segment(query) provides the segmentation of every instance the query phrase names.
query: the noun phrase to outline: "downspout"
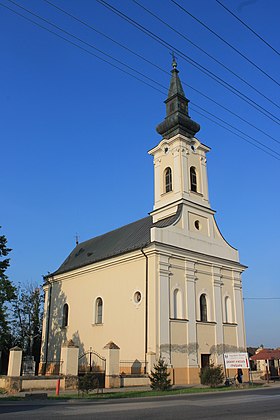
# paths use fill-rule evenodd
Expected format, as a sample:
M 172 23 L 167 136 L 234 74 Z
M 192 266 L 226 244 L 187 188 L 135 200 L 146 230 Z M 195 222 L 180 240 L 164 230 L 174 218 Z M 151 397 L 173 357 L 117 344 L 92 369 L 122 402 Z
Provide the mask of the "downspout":
M 45 278 L 48 284 L 49 284 L 48 303 L 48 312 L 46 329 L 45 336 L 45 361 L 43 369 L 43 375 L 47 374 L 46 373 L 48 358 L 48 351 L 49 339 L 50 321 L 51 306 L 52 290 L 52 282 Z
M 143 248 L 141 248 L 141 252 L 144 256 L 146 260 L 145 279 L 145 354 L 144 358 L 145 362 L 144 371 L 145 375 L 147 372 L 147 361 L 148 341 L 148 257 L 143 250 Z

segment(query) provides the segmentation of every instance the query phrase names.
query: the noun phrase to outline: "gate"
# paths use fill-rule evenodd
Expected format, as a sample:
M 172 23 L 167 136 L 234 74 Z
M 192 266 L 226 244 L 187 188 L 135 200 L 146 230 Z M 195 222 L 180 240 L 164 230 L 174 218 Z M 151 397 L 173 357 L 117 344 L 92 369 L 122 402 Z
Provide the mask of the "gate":
M 99 388 L 104 388 L 105 386 L 106 359 L 96 352 L 94 351 L 90 348 L 91 349 L 80 356 L 79 357 L 79 361 L 78 374 L 80 375 L 84 375 L 85 373 L 92 372 L 97 377 L 99 385 Z

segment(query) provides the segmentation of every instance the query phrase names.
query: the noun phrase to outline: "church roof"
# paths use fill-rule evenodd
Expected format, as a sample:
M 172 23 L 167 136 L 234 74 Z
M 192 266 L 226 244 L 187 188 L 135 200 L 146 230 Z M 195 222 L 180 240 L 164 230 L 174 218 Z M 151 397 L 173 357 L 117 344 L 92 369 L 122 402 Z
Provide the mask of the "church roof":
M 150 231 L 152 227 L 164 228 L 176 222 L 181 214 L 182 208 L 182 204 L 179 204 L 176 214 L 161 220 L 154 224 L 153 225 L 152 216 L 148 216 L 144 218 L 104 234 L 88 240 L 77 245 L 58 269 L 50 275 L 60 274 L 100 261 L 123 254 L 128 252 L 146 247 L 151 243 L 150 235 Z

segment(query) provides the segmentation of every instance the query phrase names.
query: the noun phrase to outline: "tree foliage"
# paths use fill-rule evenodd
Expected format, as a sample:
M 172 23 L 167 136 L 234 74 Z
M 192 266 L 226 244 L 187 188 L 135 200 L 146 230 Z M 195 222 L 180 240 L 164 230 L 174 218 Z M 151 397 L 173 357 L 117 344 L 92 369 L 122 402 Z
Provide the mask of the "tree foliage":
M 171 387 L 171 381 L 169 378 L 170 374 L 167 371 L 167 365 L 161 357 L 160 357 L 157 363 L 157 364 L 154 365 L 154 369 L 149 376 L 151 388 L 155 390 L 162 390 L 160 391 L 169 390 Z
M 6 270 L 7 270 L 10 264 L 10 259 L 4 257 L 7 257 L 11 250 L 11 249 L 7 247 L 7 240 L 4 235 L 0 235 L 0 332 L 1 330 L 0 339 L 0 350 L 7 351 L 11 344 L 11 333 L 9 325 L 8 316 L 8 310 L 7 303 L 12 301 L 15 297 L 15 287 L 14 287 L 6 274 Z
M 97 377 L 94 373 L 88 372 L 83 375 L 78 377 L 78 390 L 82 392 L 83 393 L 88 393 L 93 390 L 98 388 L 99 386 L 99 382 Z
M 210 364 L 209 366 L 203 368 L 200 373 L 201 384 L 210 386 L 211 387 L 215 387 L 223 383 L 224 379 L 224 376 L 223 367 L 220 365 L 215 366 L 214 364 Z
M 30 356 L 34 356 L 36 361 L 39 361 L 40 350 L 42 329 L 43 305 L 43 294 L 41 288 L 35 286 L 31 284 L 22 288 L 18 286 L 16 296 L 13 302 L 13 334 L 14 344 L 17 345 L 23 349 L 25 354 Z

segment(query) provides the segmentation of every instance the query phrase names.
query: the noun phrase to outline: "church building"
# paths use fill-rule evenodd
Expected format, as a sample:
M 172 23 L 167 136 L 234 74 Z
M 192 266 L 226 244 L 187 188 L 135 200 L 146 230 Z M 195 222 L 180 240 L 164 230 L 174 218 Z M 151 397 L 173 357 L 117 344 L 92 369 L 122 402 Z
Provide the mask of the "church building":
M 47 371 L 52 364 L 60 363 L 61 347 L 66 341 L 72 340 L 78 346 L 81 356 L 90 349 L 104 356 L 104 346 L 111 341 L 120 348 L 120 374 L 123 367 L 136 362 L 143 367 L 144 374 L 154 366 L 146 366 L 150 355 L 156 360 L 161 356 L 172 370 L 175 384 L 194 384 L 200 382 L 199 374 L 201 369 L 210 363 L 223 364 L 223 352 L 243 352 L 246 348 L 241 275 L 246 267 L 240 264 L 238 252 L 223 237 L 218 227 L 209 201 L 206 156 L 210 149 L 195 136 L 201 128 L 189 115 L 187 99 L 183 90 L 175 60 L 173 60 L 172 75 L 166 105 L 166 117 L 156 128 L 161 137 L 159 143 L 149 151 L 154 163 L 154 208 L 148 216 L 120 228 L 78 244 L 58 269 L 44 278 L 45 301 L 41 364 Z

